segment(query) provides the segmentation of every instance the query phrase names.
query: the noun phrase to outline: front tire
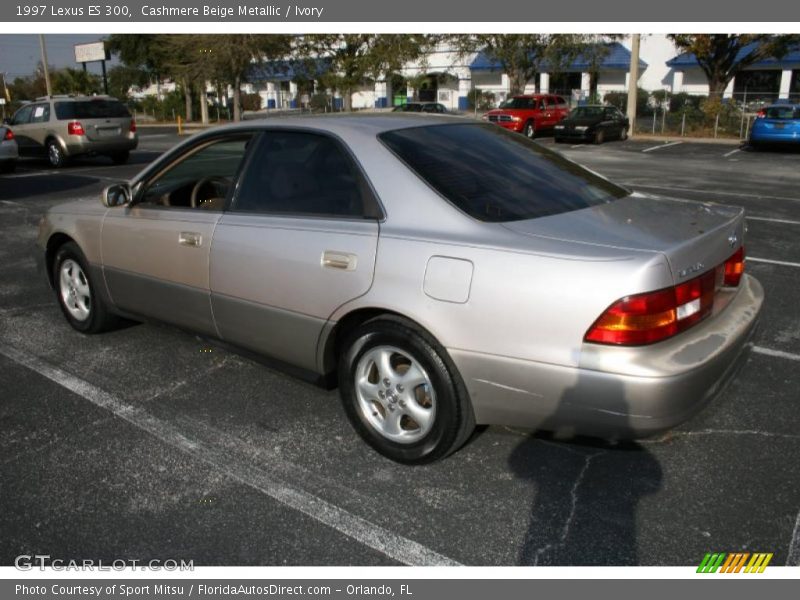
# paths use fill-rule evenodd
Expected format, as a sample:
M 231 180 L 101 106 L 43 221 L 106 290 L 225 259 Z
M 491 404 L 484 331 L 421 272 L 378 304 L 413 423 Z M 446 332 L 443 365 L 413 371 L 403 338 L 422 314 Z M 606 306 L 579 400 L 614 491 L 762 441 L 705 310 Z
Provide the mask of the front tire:
M 628 138 L 628 129 L 627 127 L 623 127 L 620 133 L 620 140 L 625 142 Z
M 354 428 L 369 445 L 388 458 L 406 464 L 419 464 L 433 462 L 455 451 L 469 438 L 475 427 L 474 415 L 464 385 L 442 347 L 429 335 L 403 320 L 383 317 L 365 323 L 352 333 L 345 345 L 345 351 L 339 362 L 339 378 L 340 392 L 345 411 Z
M 525 123 L 523 130 L 523 135 L 530 139 L 534 139 L 536 134 L 535 124 L 533 120 L 530 120 Z
M 83 333 L 97 333 L 112 328 L 118 321 L 117 317 L 109 312 L 108 307 L 98 293 L 98 286 L 89 276 L 88 264 L 82 252 L 75 243 L 69 242 L 62 245 L 56 252 L 53 263 L 53 281 L 58 302 L 65 317 L 73 328 Z
M 599 145 L 603 143 L 605 138 L 604 132 L 602 129 L 597 131 L 594 135 L 594 136 L 593 140 L 595 144 Z

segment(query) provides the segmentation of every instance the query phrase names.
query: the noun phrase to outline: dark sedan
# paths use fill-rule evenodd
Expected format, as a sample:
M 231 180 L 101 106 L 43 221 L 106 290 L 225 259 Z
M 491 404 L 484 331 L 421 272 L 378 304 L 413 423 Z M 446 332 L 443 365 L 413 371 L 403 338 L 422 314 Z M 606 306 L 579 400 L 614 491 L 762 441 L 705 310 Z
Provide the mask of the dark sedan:
M 609 139 L 617 139 L 624 140 L 628 138 L 629 120 L 616 107 L 599 106 L 579 106 L 570 113 L 568 117 L 554 127 L 554 138 L 557 143 L 567 141 L 589 141 L 600 144 Z

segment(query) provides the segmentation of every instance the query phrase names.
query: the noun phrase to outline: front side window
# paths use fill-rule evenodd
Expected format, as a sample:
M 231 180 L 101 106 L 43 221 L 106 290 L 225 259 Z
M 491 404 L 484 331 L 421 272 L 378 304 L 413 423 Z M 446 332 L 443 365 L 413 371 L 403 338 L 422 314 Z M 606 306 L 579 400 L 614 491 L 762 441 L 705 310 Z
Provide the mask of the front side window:
M 194 148 L 178 159 L 148 182 L 139 194 L 137 203 L 154 206 L 218 211 L 223 209 L 227 197 L 232 190 L 237 175 L 246 153 L 251 134 L 212 141 Z
M 31 105 L 20 108 L 14 115 L 12 121 L 12 125 L 21 125 L 29 123 L 33 109 L 33 105 Z
M 394 130 L 378 135 L 381 141 L 436 191 L 459 209 L 476 219 L 488 222 L 507 222 L 553 215 L 606 203 L 629 194 L 626 190 L 524 137 L 488 124 L 445 124 Z
M 300 215 L 327 217 L 378 218 L 379 211 L 365 180 L 352 159 L 335 139 L 325 135 L 295 131 L 270 131 L 265 133 L 248 164 L 233 205 L 235 211 L 271 214 Z

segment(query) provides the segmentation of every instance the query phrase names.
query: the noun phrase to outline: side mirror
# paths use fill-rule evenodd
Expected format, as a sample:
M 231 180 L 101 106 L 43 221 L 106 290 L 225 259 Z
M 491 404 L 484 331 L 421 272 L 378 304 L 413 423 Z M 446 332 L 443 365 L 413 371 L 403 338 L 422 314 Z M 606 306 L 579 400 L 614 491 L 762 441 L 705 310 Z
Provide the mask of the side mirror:
M 120 183 L 118 184 L 112 184 L 104 189 L 101 196 L 101 201 L 104 206 L 111 208 L 122 206 L 131 202 L 131 191 L 129 185 L 126 183 Z

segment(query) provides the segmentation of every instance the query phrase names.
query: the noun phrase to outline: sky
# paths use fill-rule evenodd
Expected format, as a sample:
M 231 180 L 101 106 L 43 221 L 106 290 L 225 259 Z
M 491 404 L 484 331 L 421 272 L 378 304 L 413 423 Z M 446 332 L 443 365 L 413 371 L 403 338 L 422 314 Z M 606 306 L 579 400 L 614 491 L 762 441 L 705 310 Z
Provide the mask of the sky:
M 10 82 L 16 77 L 27 76 L 33 73 L 41 57 L 38 35 L 30 34 L 0 34 L 0 73 L 5 73 Z M 80 63 L 75 63 L 73 45 L 96 41 L 106 36 L 100 34 L 46 34 L 45 39 L 49 64 L 58 68 L 67 66 L 79 69 Z M 99 63 L 87 63 L 88 70 L 94 73 L 101 74 L 101 67 Z

